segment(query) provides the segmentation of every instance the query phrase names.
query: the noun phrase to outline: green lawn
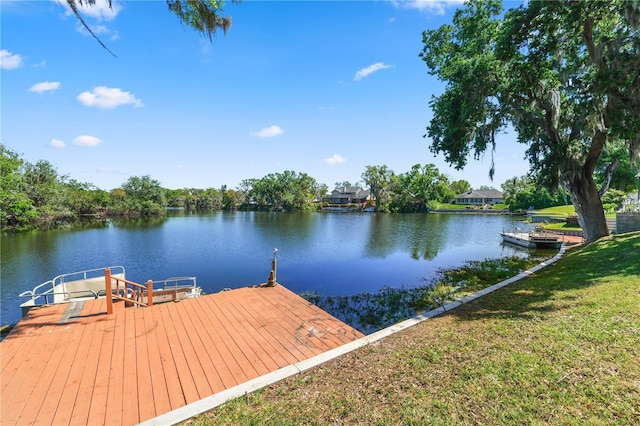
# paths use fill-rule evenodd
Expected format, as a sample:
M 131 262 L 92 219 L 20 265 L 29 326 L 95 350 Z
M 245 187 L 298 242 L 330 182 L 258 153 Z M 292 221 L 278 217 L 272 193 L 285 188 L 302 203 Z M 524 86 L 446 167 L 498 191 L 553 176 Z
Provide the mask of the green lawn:
M 212 412 L 188 421 L 193 425 L 316 425 L 333 424 L 426 425 L 640 425 L 640 301 L 640 232 L 613 236 L 569 251 L 557 262 L 524 279 L 449 312 L 352 352 L 277 384 L 235 400 Z
M 536 214 L 544 216 L 563 217 L 572 216 L 576 214 L 575 209 L 572 205 L 567 205 L 563 206 L 557 206 L 544 209 L 536 210 L 532 211 Z
M 565 218 L 569 216 L 576 216 L 575 208 L 571 205 L 567 205 L 565 206 L 557 206 L 533 211 L 536 215 L 553 217 L 558 218 Z M 551 224 L 545 226 L 545 228 L 552 229 L 579 229 L 579 227 L 571 226 L 564 224 Z M 613 212 L 606 212 L 604 217 L 611 218 L 615 218 L 617 213 Z

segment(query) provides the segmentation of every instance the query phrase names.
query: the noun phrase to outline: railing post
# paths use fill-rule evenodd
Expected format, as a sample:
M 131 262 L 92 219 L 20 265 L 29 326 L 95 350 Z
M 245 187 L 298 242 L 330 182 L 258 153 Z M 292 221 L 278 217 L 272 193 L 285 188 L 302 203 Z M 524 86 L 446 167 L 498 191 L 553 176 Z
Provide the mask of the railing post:
M 153 288 L 153 282 L 152 280 L 148 280 L 147 283 L 147 289 L 148 299 L 147 304 L 148 306 L 152 306 L 153 302 L 152 298 Z
M 112 314 L 113 312 L 112 290 L 111 287 L 111 275 L 110 268 L 106 268 L 105 271 L 105 293 L 107 301 L 107 314 Z

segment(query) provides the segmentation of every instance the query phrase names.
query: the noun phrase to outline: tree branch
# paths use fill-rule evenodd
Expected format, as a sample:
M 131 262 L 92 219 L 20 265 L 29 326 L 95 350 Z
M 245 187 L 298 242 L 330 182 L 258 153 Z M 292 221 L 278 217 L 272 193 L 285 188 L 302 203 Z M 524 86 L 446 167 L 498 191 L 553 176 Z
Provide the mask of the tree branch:
M 620 164 L 620 160 L 616 158 L 609 164 L 607 166 L 604 173 L 604 180 L 602 186 L 598 192 L 598 195 L 602 198 L 608 190 L 611 182 L 613 173 L 617 168 Z
M 596 49 L 593 38 L 593 29 L 594 21 L 593 17 L 590 17 L 585 20 L 583 28 L 583 33 L 587 49 L 592 60 L 595 64 L 597 62 L 596 55 Z
M 81 15 L 77 7 L 76 0 L 67 0 L 68 5 L 77 18 L 88 32 L 92 35 L 97 42 L 114 57 L 117 57 L 102 41 L 92 30 Z M 82 4 L 82 0 L 78 0 L 79 3 Z M 111 1 L 109 1 L 109 7 L 111 7 Z
M 545 129 L 550 136 L 550 140 L 558 145 L 561 144 L 560 135 L 556 127 L 553 122 L 554 115 L 552 109 L 545 109 Z

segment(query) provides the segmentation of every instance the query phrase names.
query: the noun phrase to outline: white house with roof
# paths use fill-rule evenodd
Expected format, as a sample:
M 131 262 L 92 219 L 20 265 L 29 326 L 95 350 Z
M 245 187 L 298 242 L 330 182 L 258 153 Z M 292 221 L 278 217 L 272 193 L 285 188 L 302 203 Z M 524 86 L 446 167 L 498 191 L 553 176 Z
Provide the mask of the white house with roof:
M 487 190 L 473 190 L 473 189 L 468 192 L 461 194 L 459 194 L 454 197 L 453 204 L 466 205 L 485 205 L 487 204 L 492 205 L 500 203 L 503 203 L 503 194 L 501 191 L 493 189 Z

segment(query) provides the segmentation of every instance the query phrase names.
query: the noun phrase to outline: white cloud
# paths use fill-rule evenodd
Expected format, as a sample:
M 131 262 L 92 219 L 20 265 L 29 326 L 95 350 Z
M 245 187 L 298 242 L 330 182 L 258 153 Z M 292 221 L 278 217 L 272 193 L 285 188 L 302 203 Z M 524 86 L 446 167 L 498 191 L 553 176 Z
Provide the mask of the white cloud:
M 94 5 L 89 5 L 87 1 L 83 1 L 75 0 L 78 12 L 92 32 L 102 40 L 108 39 L 112 41 L 117 40 L 119 36 L 117 31 L 104 24 L 96 24 L 99 23 L 114 21 L 118 14 L 123 8 L 123 2 L 119 1 L 112 1 L 110 6 L 108 0 L 96 0 Z M 61 5 L 65 8 L 64 17 L 70 17 L 76 20 L 76 30 L 80 33 L 86 36 L 91 36 L 90 32 L 85 27 L 76 16 L 66 1 L 52 0 Z
M 89 17 L 97 20 L 98 21 L 112 21 L 122 9 L 122 2 L 113 1 L 110 8 L 107 0 L 96 0 L 95 5 L 89 6 L 86 1 L 81 5 L 77 0 L 76 3 L 78 10 L 83 17 Z M 66 1 L 64 2 L 56 1 L 66 9 L 65 16 L 72 16 L 73 13 Z
M 94 106 L 100 108 L 114 108 L 121 105 L 131 104 L 135 107 L 144 107 L 143 103 L 132 94 L 128 92 L 124 92 L 118 88 L 109 88 L 104 86 L 94 87 L 93 92 L 82 92 L 77 98 L 80 102 L 86 106 Z
M 257 132 L 252 132 L 251 134 L 257 136 L 261 138 L 267 138 L 274 137 L 280 135 L 284 133 L 283 129 L 280 126 L 276 125 L 272 125 L 272 126 L 264 128 Z
M 337 154 L 333 154 L 332 156 L 325 159 L 323 159 L 323 162 L 329 165 L 333 165 L 341 163 L 343 163 L 346 161 L 341 155 Z
M 15 69 L 21 67 L 23 64 L 22 56 L 18 54 L 14 54 L 3 48 L 0 52 L 0 69 Z
M 358 81 L 368 76 L 373 73 L 383 69 L 391 68 L 391 65 L 384 64 L 383 62 L 378 62 L 374 64 L 360 70 L 356 73 L 354 77 L 354 81 Z
M 102 141 L 102 140 L 96 137 L 88 135 L 82 135 L 77 137 L 76 137 L 73 142 L 75 145 L 92 147 L 98 145 L 103 142 Z
M 46 82 L 41 82 L 34 85 L 29 89 L 29 91 L 39 93 L 43 93 L 49 91 L 53 91 L 57 90 L 60 86 L 60 82 L 54 82 L 44 81 Z
M 62 141 L 55 138 L 51 140 L 50 145 L 51 147 L 59 149 L 59 148 L 63 148 L 67 145 Z
M 114 41 L 119 39 L 119 34 L 117 30 L 114 30 L 104 25 L 97 25 L 95 26 L 91 26 L 91 29 L 95 35 L 102 39 L 106 36 L 110 41 Z M 88 36 L 92 36 L 83 25 L 79 23 L 77 26 L 76 30 L 83 35 Z
M 438 15 L 443 15 L 447 8 L 455 8 L 464 4 L 464 0 L 393 0 L 392 2 L 395 7 L 406 9 L 415 9 L 427 13 Z

